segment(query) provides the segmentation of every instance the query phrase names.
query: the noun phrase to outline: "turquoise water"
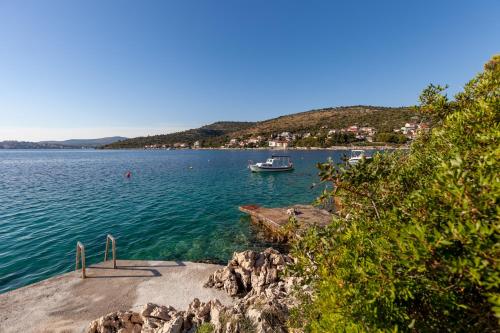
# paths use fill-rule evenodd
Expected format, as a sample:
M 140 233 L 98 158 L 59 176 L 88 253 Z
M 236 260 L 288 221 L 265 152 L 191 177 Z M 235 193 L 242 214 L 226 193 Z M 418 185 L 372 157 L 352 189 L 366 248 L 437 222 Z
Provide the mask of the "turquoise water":
M 288 173 L 262 174 L 250 173 L 246 167 L 248 160 L 263 161 L 271 154 L 267 151 L 143 151 L 51 150 L 36 151 L 6 150 L 0 152 L 0 293 L 74 269 L 75 244 L 78 240 L 85 244 L 88 264 L 103 260 L 106 233 L 116 236 L 118 259 L 198 260 L 226 261 L 234 251 L 250 248 L 259 249 L 267 245 L 257 238 L 248 218 L 238 211 L 238 205 L 249 204 L 276 206 L 312 202 L 322 188 L 311 189 L 311 184 L 318 181 L 315 164 L 330 157 L 339 161 L 343 153 L 334 151 L 290 151 L 296 170 Z M 128 169 L 133 173 L 129 180 L 124 175 Z

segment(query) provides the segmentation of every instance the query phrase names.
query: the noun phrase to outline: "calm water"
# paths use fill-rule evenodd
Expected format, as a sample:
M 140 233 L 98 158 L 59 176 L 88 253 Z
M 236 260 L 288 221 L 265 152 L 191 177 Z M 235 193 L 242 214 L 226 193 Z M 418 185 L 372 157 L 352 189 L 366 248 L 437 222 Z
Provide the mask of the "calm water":
M 124 259 L 201 260 L 225 261 L 237 250 L 265 247 L 257 239 L 247 218 L 236 208 L 243 204 L 255 204 L 275 206 L 312 202 L 321 188 L 311 189 L 311 184 L 317 181 L 316 161 L 326 161 L 329 156 L 339 161 L 343 152 L 326 151 L 290 152 L 297 170 L 290 173 L 266 174 L 252 174 L 246 168 L 248 160 L 259 161 L 269 156 L 269 151 L 125 151 L 63 150 L 37 151 L 0 151 L 0 293 L 61 273 L 74 269 L 75 244 L 77 240 L 85 243 L 88 263 L 102 262 L 106 233 L 116 236 L 118 257 Z M 128 169 L 133 173 L 130 180 L 123 176 Z

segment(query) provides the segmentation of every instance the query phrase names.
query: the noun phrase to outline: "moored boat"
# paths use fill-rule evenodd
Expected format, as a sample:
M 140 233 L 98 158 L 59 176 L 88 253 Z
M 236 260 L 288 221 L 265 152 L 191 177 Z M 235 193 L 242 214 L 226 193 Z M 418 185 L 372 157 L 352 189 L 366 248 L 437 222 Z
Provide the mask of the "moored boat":
M 289 156 L 279 155 L 274 155 L 270 158 L 268 158 L 266 162 L 250 163 L 248 167 L 253 172 L 272 172 L 289 171 L 293 170 L 293 164 Z
M 354 165 L 358 163 L 360 160 L 365 159 L 371 159 L 371 156 L 366 155 L 366 154 L 365 150 L 357 149 L 359 150 L 352 150 L 351 152 L 351 156 L 348 161 L 348 162 L 350 165 Z

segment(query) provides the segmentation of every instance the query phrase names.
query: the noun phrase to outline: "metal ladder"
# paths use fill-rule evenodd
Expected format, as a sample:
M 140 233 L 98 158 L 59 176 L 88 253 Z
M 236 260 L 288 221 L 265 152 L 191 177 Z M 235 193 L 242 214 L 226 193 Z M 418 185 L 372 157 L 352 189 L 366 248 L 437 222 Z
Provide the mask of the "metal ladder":
M 82 279 L 86 279 L 86 273 L 85 268 L 86 270 L 85 257 L 85 246 L 79 241 L 77 241 L 76 248 L 76 258 L 75 271 L 78 271 L 79 266 L 79 262 L 81 261 L 82 271 Z M 108 258 L 109 242 L 111 242 L 112 257 L 113 263 L 113 269 L 117 269 L 116 260 L 116 240 L 112 235 L 108 234 L 106 238 L 106 245 L 105 249 L 104 262 L 106 262 Z
M 81 242 L 77 241 L 76 250 L 76 266 L 75 271 L 78 271 L 79 261 L 79 257 L 81 258 L 82 268 L 82 279 L 84 279 L 86 278 L 85 269 L 86 268 L 85 261 L 85 248 L 83 244 Z
M 116 269 L 116 241 L 114 237 L 112 235 L 108 234 L 106 240 L 105 254 L 104 258 L 104 262 L 108 261 L 107 260 L 108 251 L 109 247 L 109 241 L 111 241 L 112 247 L 112 252 L 113 268 Z

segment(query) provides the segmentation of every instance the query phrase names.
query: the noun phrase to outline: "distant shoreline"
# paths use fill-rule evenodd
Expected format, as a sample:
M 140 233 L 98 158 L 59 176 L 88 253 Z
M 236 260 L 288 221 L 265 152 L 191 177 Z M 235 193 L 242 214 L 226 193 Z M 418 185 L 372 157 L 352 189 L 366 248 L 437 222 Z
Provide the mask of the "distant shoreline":
M 321 148 L 323 147 L 290 147 L 286 149 L 275 149 L 266 147 L 260 148 L 195 148 L 178 148 L 174 149 L 162 148 L 128 148 L 108 149 L 111 150 L 169 150 L 219 150 L 224 151 L 228 150 L 241 151 L 251 150 L 264 151 L 311 151 L 334 150 L 351 150 L 356 149 L 375 150 L 398 149 L 409 149 L 409 146 L 405 145 L 399 146 L 390 146 L 387 145 L 383 146 L 336 146 Z
M 69 147 L 61 148 L 0 148 L 0 151 L 58 151 L 67 150 L 71 151 L 92 150 L 106 151 L 129 150 L 145 150 L 149 151 L 162 150 L 160 151 L 169 150 L 209 150 L 232 151 L 305 151 L 339 150 L 351 150 L 356 149 L 375 150 L 398 149 L 409 149 L 409 145 L 392 146 L 386 145 L 384 146 L 335 146 L 323 148 L 321 147 L 290 147 L 286 149 L 275 149 L 267 147 L 255 148 L 207 148 L 177 148 L 173 149 L 165 148 L 144 148 L 140 147 L 128 148 L 99 148 L 101 147 L 93 148 L 94 147 L 78 148 Z

